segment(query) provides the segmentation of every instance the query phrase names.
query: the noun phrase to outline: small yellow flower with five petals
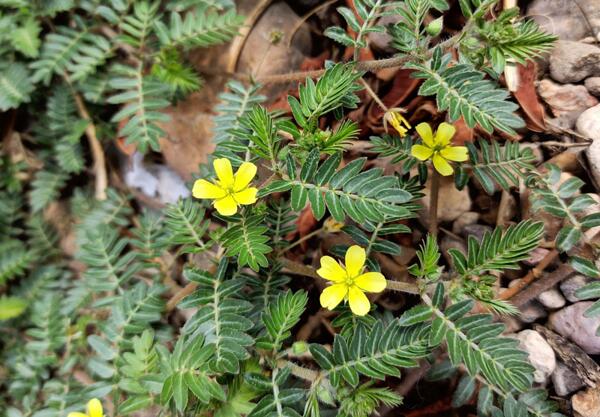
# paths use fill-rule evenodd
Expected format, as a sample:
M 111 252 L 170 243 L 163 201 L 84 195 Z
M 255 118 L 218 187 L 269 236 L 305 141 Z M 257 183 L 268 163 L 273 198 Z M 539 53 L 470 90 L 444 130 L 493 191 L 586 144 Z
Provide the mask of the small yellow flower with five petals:
M 86 413 L 78 412 L 70 412 L 67 417 L 103 417 L 103 410 L 101 402 L 98 399 L 94 398 L 87 402 Z
M 332 310 L 343 300 L 349 301 L 350 308 L 353 313 L 360 316 L 366 315 L 370 310 L 370 303 L 364 292 L 378 293 L 384 290 L 387 284 L 385 277 L 380 272 L 372 272 L 362 273 L 366 259 L 366 253 L 364 249 L 359 246 L 355 245 L 349 248 L 345 256 L 345 266 L 340 265 L 336 260 L 328 256 L 324 256 L 320 259 L 321 267 L 317 271 L 318 275 L 327 280 L 333 284 L 324 289 L 320 297 L 321 306 Z
M 402 114 L 394 109 L 391 109 L 385 113 L 383 120 L 384 124 L 384 128 L 387 133 L 387 123 L 389 122 L 392 126 L 398 133 L 401 137 L 405 137 L 408 131 L 411 127 L 410 123 L 407 120 Z
M 193 196 L 200 199 L 210 199 L 215 200 L 213 204 L 218 213 L 224 216 L 230 216 L 236 214 L 239 205 L 249 205 L 255 203 L 257 199 L 256 196 L 258 189 L 254 187 L 249 187 L 250 183 L 255 176 L 257 171 L 257 166 L 250 162 L 243 162 L 235 174 L 233 174 L 231 163 L 227 158 L 214 159 L 213 165 L 218 179 L 213 183 L 203 179 L 197 180 L 194 184 L 192 192 Z
M 436 170 L 443 176 L 450 176 L 454 171 L 449 161 L 463 162 L 468 160 L 468 151 L 466 147 L 462 146 L 451 146 L 451 140 L 457 129 L 452 125 L 444 122 L 439 125 L 437 130 L 434 134 L 429 123 L 421 123 L 415 128 L 419 135 L 423 139 L 423 144 L 417 144 L 412 146 L 411 153 L 414 157 L 422 161 L 431 159 Z

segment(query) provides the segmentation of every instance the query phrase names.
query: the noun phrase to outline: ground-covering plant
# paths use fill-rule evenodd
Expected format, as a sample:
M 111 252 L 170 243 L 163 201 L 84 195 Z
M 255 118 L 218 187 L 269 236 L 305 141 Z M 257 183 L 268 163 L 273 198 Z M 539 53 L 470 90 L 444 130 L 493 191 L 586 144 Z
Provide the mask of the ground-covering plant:
M 591 260 L 597 254 L 583 237 L 586 230 L 600 225 L 598 214 L 582 214 L 594 201 L 578 192 L 583 183 L 575 177 L 557 187 L 560 172 L 553 166 L 534 168 L 531 150 L 499 138 L 524 126 L 499 78 L 506 67 L 544 53 L 554 40 L 511 10 L 492 15 L 496 0 L 459 0 L 466 23 L 461 31 L 439 43 L 436 37 L 445 29 L 441 18 L 425 24 L 425 16 L 448 9 L 446 0 L 355 0 L 355 10 L 338 8 L 348 27 L 330 27 L 324 35 L 356 50 L 352 62 L 329 63 L 318 79 L 307 78 L 288 100 L 291 117 L 263 108 L 258 86 L 231 80 L 217 119 L 216 151 L 191 188 L 193 197 L 156 211 L 141 210 L 126 191 L 108 188 L 102 142 L 118 133 L 141 152 L 158 150 L 165 115 L 159 110 L 202 86 L 199 76 L 184 59 L 186 50 L 227 42 L 244 22 L 227 1 L 109 2 L 59 0 L 46 2 L 0 1 L 4 43 L 0 68 L 0 107 L 15 126 L 3 149 L 0 180 L 0 246 L 1 409 L 10 417 L 127 415 L 148 409 L 151 415 L 278 416 L 369 416 L 382 406 L 397 407 L 403 398 L 385 384 L 408 369 L 431 364 L 431 380 L 461 374 L 452 403 L 457 408 L 475 399 L 479 416 L 559 416 L 545 389 L 532 386 L 533 368 L 515 339 L 503 337 L 504 325 L 493 316 L 517 313 L 515 307 L 496 293 L 499 274 L 517 268 L 543 240 L 544 224 L 525 219 L 468 241 L 466 253 L 452 249 L 448 265 L 439 256 L 437 210 L 440 177 L 453 175 L 458 189 L 475 180 L 489 194 L 527 182 L 533 192 L 533 206 L 565 220 L 556 242 L 556 256 L 569 256 L 574 269 L 596 278 L 600 274 Z M 446 123 L 422 123 L 413 129 L 399 109 L 385 109 L 389 134 L 370 137 L 372 155 L 390 158 L 397 174 L 386 175 L 366 158 L 351 159 L 346 143 L 359 137 L 359 124 L 344 116 L 358 105 L 367 67 L 357 60 L 371 33 L 388 30 L 398 54 L 385 63 L 411 69 L 422 82 L 419 95 L 435 97 L 440 111 L 447 111 Z M 379 256 L 400 254 L 394 237 L 412 232 L 425 183 L 429 180 L 429 229 L 418 248 L 418 262 L 409 267 L 410 283 L 382 274 Z M 335 336 L 309 342 L 297 339 L 296 331 L 308 309 L 333 309 Z M 291 250 L 317 234 L 345 233 L 355 244 L 335 247 L 315 259 L 287 257 Z M 75 219 L 75 253 L 71 258 L 58 243 L 56 210 L 63 210 Z M 397 317 L 367 296 L 388 291 L 410 294 L 408 308 Z M 468 127 L 478 127 L 499 140 L 478 139 L 464 146 L 453 145 L 454 123 L 462 118 Z M 315 233 L 291 242 L 287 238 L 306 207 L 321 225 Z M 377 24 L 379 17 L 399 13 L 404 19 L 386 28 Z M 579 291 L 582 298 L 598 298 L 598 286 L 596 282 Z M 183 321 L 174 311 L 192 311 Z M 589 314 L 600 311 L 597 302 Z

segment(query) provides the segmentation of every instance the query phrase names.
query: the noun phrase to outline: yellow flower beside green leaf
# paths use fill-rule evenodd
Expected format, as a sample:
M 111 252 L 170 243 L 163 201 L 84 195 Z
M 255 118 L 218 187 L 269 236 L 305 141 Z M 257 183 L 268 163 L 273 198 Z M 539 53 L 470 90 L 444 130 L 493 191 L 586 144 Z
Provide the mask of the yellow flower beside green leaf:
M 410 123 L 402 115 L 402 114 L 396 111 L 391 110 L 386 112 L 384 116 L 384 127 L 387 133 L 387 123 L 389 122 L 392 126 L 398 133 L 401 137 L 405 137 L 408 131 L 411 127 Z
M 466 147 L 462 146 L 451 146 L 451 140 L 456 131 L 454 126 L 444 122 L 439 125 L 437 130 L 434 134 L 429 123 L 421 123 L 415 128 L 422 139 L 424 144 L 417 144 L 412 146 L 411 152 L 414 157 L 422 161 L 431 159 L 435 168 L 442 176 L 450 176 L 454 171 L 452 166 L 448 161 L 464 162 L 468 160 L 468 151 Z
M 324 289 L 320 297 L 320 302 L 323 307 L 333 310 L 342 300 L 349 302 L 350 308 L 353 313 L 360 316 L 366 315 L 370 310 L 370 303 L 364 292 L 378 293 L 384 290 L 387 284 L 385 277 L 380 272 L 371 272 L 363 273 L 363 269 L 366 261 L 366 253 L 364 249 L 359 246 L 355 245 L 349 248 L 345 256 L 345 266 L 340 265 L 336 260 L 328 256 L 324 256 L 320 259 L 321 267 L 317 270 L 317 274 L 333 284 Z
M 87 402 L 86 413 L 78 412 L 70 412 L 67 417 L 103 417 L 103 410 L 101 402 L 98 399 L 94 398 Z
M 194 184 L 192 192 L 193 196 L 200 199 L 210 199 L 215 200 L 213 204 L 218 213 L 224 216 L 230 216 L 236 214 L 239 205 L 249 205 L 256 202 L 257 188 L 249 186 L 256 174 L 258 168 L 253 163 L 247 162 L 242 163 L 237 172 L 233 174 L 231 163 L 228 159 L 224 158 L 214 160 L 213 165 L 218 179 L 212 183 L 204 179 L 197 180 Z

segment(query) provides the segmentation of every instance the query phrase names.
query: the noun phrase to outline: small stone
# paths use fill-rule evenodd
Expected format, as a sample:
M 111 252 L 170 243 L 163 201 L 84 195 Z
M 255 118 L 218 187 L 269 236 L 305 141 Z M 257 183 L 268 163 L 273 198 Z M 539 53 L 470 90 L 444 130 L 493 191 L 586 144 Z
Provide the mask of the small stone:
M 539 302 L 535 301 L 531 301 L 526 303 L 520 307 L 520 314 L 519 318 L 525 323 L 533 323 L 542 318 L 547 317 L 547 311 Z
M 461 234 L 465 226 L 477 223 L 479 216 L 478 212 L 469 211 L 464 213 L 453 222 L 452 232 L 456 234 Z
M 577 130 L 584 136 L 588 138 L 594 139 L 594 142 L 600 142 L 600 104 L 586 110 L 577 118 L 576 125 Z M 599 153 L 600 149 L 600 145 L 596 144 L 596 148 L 593 152 Z M 593 143 L 588 149 L 588 155 L 590 152 L 590 148 L 595 145 Z
M 596 96 L 600 96 L 600 77 L 590 77 L 585 80 L 584 84 L 588 91 L 592 94 Z
M 600 316 L 590 317 L 585 317 L 584 313 L 594 302 L 579 302 L 562 309 L 550 316 L 549 323 L 554 330 L 561 335 L 568 338 L 584 350 L 587 354 L 596 354 L 600 353 L 600 337 L 596 335 L 596 331 L 600 324 Z
M 594 105 L 598 104 L 598 100 L 590 94 L 586 88 L 581 85 L 568 84 L 560 85 L 546 78 L 538 83 L 537 90 L 540 96 L 550 107 L 554 115 L 564 121 L 568 121 L 568 124 L 572 127 L 579 115 L 586 110 Z
M 565 298 L 562 295 L 557 289 L 552 288 L 552 289 L 543 292 L 537 297 L 539 302 L 547 308 L 552 309 L 556 309 L 560 308 L 564 306 L 566 302 Z
M 586 154 L 589 168 L 592 176 L 596 183 L 600 185 L 600 139 L 595 139 L 592 143 L 586 150 Z M 600 108 L 597 115 L 600 118 Z M 600 137 L 600 130 L 596 134 Z M 587 111 L 594 109 L 599 106 L 597 106 Z M 600 125 L 600 120 L 596 124 Z M 587 112 L 584 112 L 583 116 Z M 597 127 L 600 128 L 600 126 Z
M 562 83 L 567 83 L 578 82 L 600 71 L 600 48 L 592 45 L 579 42 L 567 41 L 557 41 L 550 57 L 550 72 L 553 79 Z
M 460 251 L 464 254 L 468 253 L 467 252 L 467 248 L 464 242 L 447 235 L 445 235 L 441 240 L 440 245 L 441 251 L 444 257 L 448 263 L 452 264 L 452 259 L 448 251 L 450 249 L 456 249 Z
M 462 235 L 467 239 L 471 236 L 477 239 L 477 241 L 481 242 L 485 233 L 487 232 L 491 233 L 492 229 L 490 226 L 478 224 L 471 224 L 465 226 L 462 231 Z
M 537 265 L 540 262 L 547 256 L 550 251 L 548 249 L 539 247 L 535 249 L 529 254 L 530 256 L 531 257 L 526 260 L 522 262 L 527 265 L 532 267 Z
M 600 416 L 600 392 L 597 386 L 596 388 L 589 388 L 583 391 L 576 393 L 571 399 L 571 404 L 576 416 L 585 417 L 596 417 Z
M 159 197 L 162 203 L 172 204 L 176 203 L 179 199 L 185 199 L 191 195 L 190 189 L 186 185 L 182 178 L 178 174 L 168 167 L 164 166 L 158 166 L 158 187 L 157 189 Z
M 560 285 L 560 289 L 562 293 L 569 302 L 574 303 L 581 300 L 575 296 L 576 291 L 588 284 L 592 279 L 580 274 L 571 277 L 562 281 Z
M 438 222 L 450 222 L 455 220 L 466 212 L 470 211 L 472 202 L 469 192 L 468 187 L 465 187 L 461 190 L 457 190 L 454 184 L 453 176 L 440 178 L 440 186 L 438 200 Z M 428 225 L 429 213 L 429 200 L 431 191 L 430 180 L 429 179 L 423 192 L 425 194 L 421 202 L 423 206 L 420 217 L 421 222 L 426 226 Z
M 536 331 L 527 329 L 520 332 L 516 335 L 520 342 L 520 346 L 528 353 L 530 362 L 534 366 L 535 370 L 533 374 L 534 381 L 541 384 L 546 384 L 550 375 L 554 372 L 556 365 L 556 358 L 553 350 L 544 338 Z
M 585 385 L 576 373 L 572 369 L 561 362 L 558 362 L 555 370 L 552 375 L 552 380 L 556 394 L 564 397 L 581 388 Z

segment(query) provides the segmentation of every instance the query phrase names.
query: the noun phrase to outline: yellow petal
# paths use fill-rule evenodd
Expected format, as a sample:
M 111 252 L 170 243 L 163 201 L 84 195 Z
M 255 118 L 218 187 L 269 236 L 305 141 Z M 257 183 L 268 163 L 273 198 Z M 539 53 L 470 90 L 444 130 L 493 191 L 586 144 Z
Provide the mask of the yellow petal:
M 243 162 L 234 176 L 234 185 L 233 187 L 234 191 L 240 191 L 247 187 L 250 183 L 256 174 L 257 168 L 255 164 L 248 162 Z
M 442 146 L 447 146 L 454 135 L 456 131 L 455 127 L 453 125 L 443 122 L 438 127 L 435 137 L 435 143 Z
M 321 267 L 316 271 L 319 276 L 330 281 L 335 282 L 344 282 L 347 276 L 345 269 L 333 258 L 329 256 L 323 256 L 320 260 Z
M 353 245 L 347 250 L 345 257 L 345 264 L 346 270 L 348 277 L 355 277 L 359 275 L 362 271 L 366 258 L 366 254 L 365 250 L 361 247 L 357 245 Z
M 218 213 L 224 216 L 228 216 L 233 215 L 237 213 L 237 204 L 234 198 L 230 195 L 225 197 L 214 202 L 214 206 Z
M 251 187 L 235 193 L 234 192 L 233 196 L 235 200 L 238 204 L 247 205 L 255 203 L 257 199 L 256 195 L 259 189 Z
M 351 311 L 355 314 L 359 316 L 363 316 L 367 314 L 370 310 L 370 303 L 368 299 L 364 293 L 356 286 L 349 287 L 348 294 L 349 302 Z
M 325 288 L 321 294 L 320 299 L 321 306 L 332 310 L 344 299 L 348 291 L 348 287 L 344 284 L 335 284 Z
M 232 187 L 234 183 L 234 179 L 233 174 L 231 163 L 227 158 L 222 158 L 218 159 L 215 159 L 213 163 L 214 168 L 217 176 L 221 185 L 226 188 L 228 187 Z
M 417 128 L 415 128 L 419 135 L 422 139 L 425 144 L 431 148 L 434 147 L 434 140 L 433 133 L 431 127 L 428 123 L 420 123 L 420 124 L 415 127 Z
M 378 293 L 382 291 L 386 288 L 387 282 L 385 278 L 381 273 L 377 272 L 369 272 L 359 276 L 354 280 L 354 284 L 362 290 L 367 292 Z
M 448 146 L 440 151 L 441 156 L 448 160 L 456 161 L 460 162 L 467 161 L 469 158 L 468 151 L 467 147 L 463 146 Z
M 438 153 L 436 153 L 433 157 L 433 163 L 435 168 L 440 174 L 444 176 L 448 176 L 452 174 L 453 173 L 453 169 L 451 165 Z
M 403 138 L 406 134 L 408 129 L 412 128 L 411 127 L 407 120 L 399 113 L 395 112 L 390 112 L 392 113 L 388 113 L 388 119 L 390 123 L 399 134 Z
M 80 412 L 71 412 L 66 416 L 69 417 L 88 417 L 88 415 L 84 413 Z
M 224 197 L 228 194 L 224 189 L 204 179 L 200 179 L 195 182 L 192 190 L 192 194 L 195 198 L 204 199 L 219 199 Z
M 98 399 L 94 398 L 87 403 L 87 413 L 89 417 L 102 417 L 103 415 L 103 411 L 101 402 Z
M 432 156 L 433 152 L 434 151 L 430 148 L 426 146 L 418 144 L 412 146 L 411 151 L 412 156 L 422 161 L 424 161 L 428 159 Z

